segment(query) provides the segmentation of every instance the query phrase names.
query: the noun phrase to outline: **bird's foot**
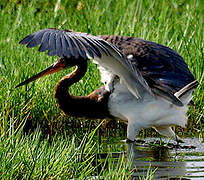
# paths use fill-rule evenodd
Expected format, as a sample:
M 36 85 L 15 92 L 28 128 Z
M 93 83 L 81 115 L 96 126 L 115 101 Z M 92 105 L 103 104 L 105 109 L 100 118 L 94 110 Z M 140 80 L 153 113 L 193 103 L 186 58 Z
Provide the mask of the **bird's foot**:
M 126 143 L 134 143 L 135 141 L 136 140 L 131 140 L 127 138 L 126 141 Z
M 135 139 L 134 141 L 127 138 L 126 141 L 126 143 L 133 143 L 144 144 L 145 142 L 145 140 L 139 139 Z

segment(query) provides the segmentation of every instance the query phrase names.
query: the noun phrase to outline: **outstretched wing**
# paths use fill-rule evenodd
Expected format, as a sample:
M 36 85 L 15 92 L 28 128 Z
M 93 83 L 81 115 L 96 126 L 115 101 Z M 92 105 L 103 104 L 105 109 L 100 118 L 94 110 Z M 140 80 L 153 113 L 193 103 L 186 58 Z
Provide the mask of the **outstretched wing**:
M 106 41 L 99 37 L 84 33 L 70 31 L 68 30 L 59 30 L 49 28 L 51 29 L 44 29 L 29 35 L 19 42 L 21 44 L 27 44 L 27 47 L 30 48 L 40 45 L 39 52 L 48 51 L 48 56 L 54 56 L 56 55 L 60 57 L 64 57 L 68 58 L 73 57 L 77 59 L 82 59 L 87 60 L 88 56 L 89 57 L 93 58 L 96 62 L 109 71 L 114 74 L 119 76 L 127 86 L 130 91 L 138 98 L 142 97 L 142 92 L 145 90 L 151 93 L 151 90 L 143 77 L 136 67 L 133 67 L 128 61 L 127 57 L 123 54 L 124 53 L 112 44 Z
M 198 83 L 194 78 L 187 65 L 181 56 L 175 51 L 165 46 L 152 42 L 139 39 L 133 37 L 113 36 L 99 36 L 108 42 L 113 44 L 121 50 L 123 54 L 127 56 L 129 65 L 135 70 L 133 71 L 139 71 L 150 87 L 151 87 L 152 91 L 165 97 L 173 102 L 178 105 L 182 105 L 179 99 L 182 94 L 185 93 L 193 88 L 197 87 Z
M 43 52 L 48 50 L 48 55 L 51 56 L 67 57 L 68 58 L 73 57 L 77 59 L 81 58 L 86 59 L 87 59 L 87 54 L 92 58 L 94 58 L 94 56 L 101 58 L 101 53 L 105 53 L 106 55 L 110 55 L 108 50 L 103 44 L 99 42 L 99 38 L 92 36 L 90 34 L 74 32 L 67 30 L 47 29 L 43 29 L 27 36 L 18 43 L 21 44 L 27 44 L 26 48 L 31 48 L 40 45 L 39 49 L 38 50 L 39 52 Z M 114 50 L 114 47 L 110 45 L 108 48 L 113 48 Z

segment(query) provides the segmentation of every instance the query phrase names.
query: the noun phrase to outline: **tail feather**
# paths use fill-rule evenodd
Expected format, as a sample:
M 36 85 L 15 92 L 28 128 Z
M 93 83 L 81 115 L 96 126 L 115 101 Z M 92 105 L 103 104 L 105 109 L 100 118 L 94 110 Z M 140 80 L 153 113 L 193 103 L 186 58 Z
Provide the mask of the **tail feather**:
M 191 102 L 193 91 L 194 93 L 194 90 L 198 85 L 199 84 L 197 80 L 196 80 L 192 82 L 183 87 L 183 88 L 174 94 L 174 96 L 175 96 L 180 99 L 183 104 L 189 104 Z

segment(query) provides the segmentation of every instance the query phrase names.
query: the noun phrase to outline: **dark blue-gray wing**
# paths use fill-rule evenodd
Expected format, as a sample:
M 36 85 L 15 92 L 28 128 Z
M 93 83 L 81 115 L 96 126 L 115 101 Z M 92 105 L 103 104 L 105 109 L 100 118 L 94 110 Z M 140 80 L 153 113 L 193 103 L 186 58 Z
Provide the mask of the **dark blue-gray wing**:
M 165 46 L 156 43 L 135 38 L 131 37 L 117 36 L 99 36 L 108 42 L 113 44 L 126 55 L 130 66 L 132 67 L 133 71 L 139 71 L 148 84 L 152 91 L 166 97 L 170 98 L 174 103 L 178 105 L 182 105 L 178 98 L 173 95 L 185 87 L 187 92 L 191 88 L 197 87 L 198 83 L 193 76 L 183 58 L 175 51 Z M 190 84 L 192 86 L 186 86 Z M 181 91 L 184 93 L 186 91 Z
M 111 55 L 109 53 L 109 48 L 113 49 L 115 50 L 113 46 L 111 45 L 104 46 L 102 42 L 103 40 L 95 36 L 90 35 L 85 33 L 75 32 L 74 32 L 67 30 L 47 29 L 43 29 L 27 36 L 18 43 L 23 44 L 27 44 L 27 47 L 30 48 L 40 45 L 39 49 L 39 53 L 40 52 L 48 51 L 48 55 L 51 56 L 68 57 L 66 58 L 75 57 L 76 59 L 80 58 L 87 59 L 87 56 L 94 58 L 95 56 L 100 58 L 103 52 L 107 55 Z
M 145 41 L 145 42 L 149 52 L 142 56 L 137 56 L 137 54 L 134 54 L 134 58 L 132 60 L 131 64 L 132 64 L 134 68 L 136 68 L 140 70 L 143 76 L 151 87 L 155 87 L 171 94 L 173 94 L 177 92 L 187 85 L 194 81 L 195 81 L 195 79 L 189 69 L 183 58 L 175 51 L 165 46 L 155 43 L 147 41 Z

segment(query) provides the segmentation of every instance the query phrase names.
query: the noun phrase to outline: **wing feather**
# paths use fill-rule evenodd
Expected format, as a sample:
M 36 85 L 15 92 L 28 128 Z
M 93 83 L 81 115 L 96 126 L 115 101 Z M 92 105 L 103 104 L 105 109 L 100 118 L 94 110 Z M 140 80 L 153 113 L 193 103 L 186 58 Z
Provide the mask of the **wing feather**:
M 22 39 L 19 43 L 20 44 L 27 44 L 31 41 L 35 34 L 31 34 L 27 36 Z
M 56 33 L 56 52 L 57 56 L 62 57 L 63 55 L 63 51 L 61 39 L 61 33 Z
M 80 44 L 74 36 L 72 38 L 70 35 L 70 37 L 72 40 L 79 53 L 81 56 L 82 57 L 84 58 L 82 59 L 86 59 L 86 54 L 84 50 L 82 49 Z
M 41 44 L 39 48 L 39 52 L 43 52 L 49 49 L 49 41 L 50 33 L 49 32 L 45 32 L 42 38 Z
M 61 39 L 62 45 L 63 55 L 69 59 L 71 56 L 70 50 L 69 49 L 69 45 L 65 38 L 65 36 L 61 35 Z
M 36 46 L 40 44 L 43 36 L 46 31 L 42 30 L 37 32 L 36 32 L 34 36 L 32 37 L 32 41 L 31 41 L 27 44 L 27 48 L 31 48 Z
M 49 56 L 53 56 L 56 55 L 56 35 L 54 31 L 53 33 L 51 33 L 49 40 L 49 45 L 48 54 Z
M 95 48 L 93 43 L 88 39 L 90 38 L 84 37 L 82 36 L 81 38 L 82 42 L 83 42 L 88 45 L 91 50 L 100 58 L 101 58 L 101 52 L 97 49 L 99 48 Z
M 70 51 L 72 56 L 76 58 L 77 60 L 79 58 L 79 54 L 78 54 L 76 49 L 75 48 L 74 44 L 72 40 L 69 36 L 65 36 L 65 38 L 69 46 Z
M 95 44 L 96 44 L 99 49 L 104 53 L 107 55 L 111 55 L 108 53 L 108 49 L 104 46 L 102 45 L 104 44 L 100 44 L 96 39 L 88 38 L 86 38 L 90 43 Z
M 77 37 L 79 43 L 83 48 L 84 49 L 85 49 L 89 57 L 90 56 L 93 60 L 94 56 L 94 55 L 89 46 L 88 47 L 85 41 L 84 43 L 84 40 L 79 36 L 77 36 Z

